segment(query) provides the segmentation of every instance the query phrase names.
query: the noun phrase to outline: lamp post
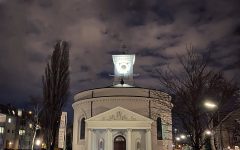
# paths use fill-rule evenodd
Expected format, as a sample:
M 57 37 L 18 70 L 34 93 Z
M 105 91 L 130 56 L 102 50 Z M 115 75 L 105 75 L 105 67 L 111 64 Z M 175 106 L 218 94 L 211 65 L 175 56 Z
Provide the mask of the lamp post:
M 210 121 L 209 119 L 211 119 L 210 126 L 210 128 L 211 130 L 206 130 L 205 133 L 206 135 L 210 136 L 210 140 L 211 146 L 212 149 L 215 150 L 214 141 L 214 133 L 212 131 L 214 125 L 213 124 L 213 115 L 211 115 L 211 117 L 207 114 L 208 121 Z M 206 100 L 204 103 L 204 105 L 207 109 L 212 110 L 217 109 L 218 107 L 218 105 L 212 101 L 210 100 Z M 215 110 L 217 111 L 217 116 L 219 122 L 219 110 Z

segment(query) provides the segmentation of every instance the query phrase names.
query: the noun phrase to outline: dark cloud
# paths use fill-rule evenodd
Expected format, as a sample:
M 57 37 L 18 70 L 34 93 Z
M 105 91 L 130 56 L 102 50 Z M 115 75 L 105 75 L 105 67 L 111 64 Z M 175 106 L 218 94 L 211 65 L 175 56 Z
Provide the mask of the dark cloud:
M 238 24 L 235 28 L 233 34 L 236 36 L 240 36 L 240 24 Z
M 109 76 L 113 73 L 106 71 L 102 71 L 98 73 L 97 72 L 97 77 L 101 79 L 110 79 L 113 77 Z
M 42 1 L 38 1 L 38 3 L 41 7 L 46 8 L 52 7 L 53 5 L 53 1 L 51 0 L 40 0 Z
M 82 72 L 88 72 L 90 70 L 89 66 L 85 65 L 81 65 L 80 69 L 81 69 Z
M 29 55 L 29 61 L 34 63 L 35 62 L 42 63 L 43 62 L 47 62 L 46 56 L 39 52 L 35 51 L 30 51 L 28 55 Z
M 46 62 L 52 52 L 55 42 L 60 39 L 66 40 L 71 43 L 70 57 L 71 83 L 70 88 L 72 95 L 80 91 L 91 88 L 111 85 L 112 78 L 107 75 L 113 74 L 113 66 L 111 58 L 111 54 L 120 54 L 127 49 L 129 53 L 133 53 L 137 54 L 134 68 L 134 72 L 140 74 L 135 83 L 139 86 L 155 88 L 159 87 L 158 82 L 155 75 L 151 74 L 151 69 L 159 66 L 164 67 L 169 66 L 178 72 L 179 70 L 179 63 L 175 55 L 186 55 L 186 45 L 192 44 L 199 52 L 204 53 L 210 48 L 214 49 L 212 56 L 213 61 L 212 66 L 213 69 L 222 69 L 228 77 L 239 75 L 239 68 L 240 34 L 239 30 L 240 20 L 240 13 L 239 11 L 240 1 L 236 0 L 214 0 L 206 1 L 176 0 L 172 1 L 166 0 L 91 0 L 87 1 L 71 0 L 67 1 L 63 0 L 21 0 L 17 1 L 9 0 L 0 0 L 0 16 L 1 20 L 0 27 L 0 67 L 1 73 L 0 84 L 3 89 L 0 93 L 0 97 L 11 101 L 18 104 L 22 103 L 28 99 L 29 95 L 41 95 L 41 76 L 43 75 Z M 122 48 L 123 43 L 127 48 Z
M 150 74 L 152 73 L 154 69 L 153 66 L 143 65 L 141 66 L 140 66 L 144 71 Z
M 29 22 L 29 20 L 26 24 L 26 34 L 29 35 L 27 34 L 37 35 L 41 34 L 41 30 L 40 32 L 41 26 L 40 28 L 41 22 L 35 21 L 37 22 Z
M 149 49 L 145 48 L 147 49 L 141 49 L 136 52 L 137 57 L 138 56 L 145 57 L 155 57 L 163 59 L 168 60 L 170 57 L 162 55 L 161 52 L 161 48 L 157 49 Z
M 92 80 L 89 78 L 85 78 L 87 79 L 82 79 L 78 80 L 78 84 L 79 82 L 80 84 L 84 82 L 90 82 Z

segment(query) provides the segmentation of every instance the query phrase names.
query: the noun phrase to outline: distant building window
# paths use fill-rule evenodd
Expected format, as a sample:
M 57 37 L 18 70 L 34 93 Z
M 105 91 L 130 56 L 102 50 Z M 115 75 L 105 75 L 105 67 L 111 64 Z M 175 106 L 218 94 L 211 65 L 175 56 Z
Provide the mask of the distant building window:
M 0 134 L 4 133 L 4 127 L 0 127 Z
M 85 118 L 83 118 L 81 119 L 80 128 L 80 139 L 85 139 Z
M 25 130 L 21 129 L 19 131 L 19 135 L 25 135 Z
M 104 140 L 101 138 L 99 141 L 98 145 L 99 149 L 98 147 L 99 150 L 104 150 Z
M 18 116 L 21 117 L 22 115 L 22 110 L 20 109 L 18 109 Z
M 8 128 L 7 133 L 10 133 L 10 130 Z
M 14 130 L 12 130 L 12 133 L 14 133 Z
M 12 119 L 10 118 L 8 118 L 8 123 L 11 123 L 12 121 Z
M 162 132 L 162 122 L 160 117 L 158 117 L 157 120 L 157 140 L 162 140 L 163 139 Z

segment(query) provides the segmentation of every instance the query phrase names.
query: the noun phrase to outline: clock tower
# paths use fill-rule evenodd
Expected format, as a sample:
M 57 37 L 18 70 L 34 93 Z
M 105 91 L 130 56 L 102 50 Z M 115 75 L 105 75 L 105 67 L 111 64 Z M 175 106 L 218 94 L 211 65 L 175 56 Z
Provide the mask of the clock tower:
M 113 85 L 116 86 L 133 86 L 134 83 L 133 78 L 133 66 L 135 62 L 135 55 L 130 55 L 125 54 L 121 55 L 112 55 L 112 57 L 114 65 L 114 80 Z

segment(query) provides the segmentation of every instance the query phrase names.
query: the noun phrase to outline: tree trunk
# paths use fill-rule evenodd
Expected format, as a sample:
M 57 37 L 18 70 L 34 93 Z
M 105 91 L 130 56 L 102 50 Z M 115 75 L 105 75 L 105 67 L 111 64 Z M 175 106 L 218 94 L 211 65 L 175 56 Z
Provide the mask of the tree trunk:
M 34 147 L 36 135 L 36 128 L 34 131 L 34 135 L 32 141 L 31 150 L 34 150 Z
M 216 150 L 214 138 L 214 137 L 213 133 L 210 138 L 211 150 Z
M 220 140 L 220 150 L 223 150 L 223 145 L 224 147 L 223 143 L 222 132 L 222 124 L 220 124 L 220 136 L 219 134 Z
M 54 150 L 56 143 L 56 138 L 58 134 L 57 134 L 59 130 L 60 120 L 61 122 L 60 117 L 58 117 L 58 120 L 56 124 L 54 129 L 53 130 L 53 136 L 52 143 L 50 147 L 50 150 Z

